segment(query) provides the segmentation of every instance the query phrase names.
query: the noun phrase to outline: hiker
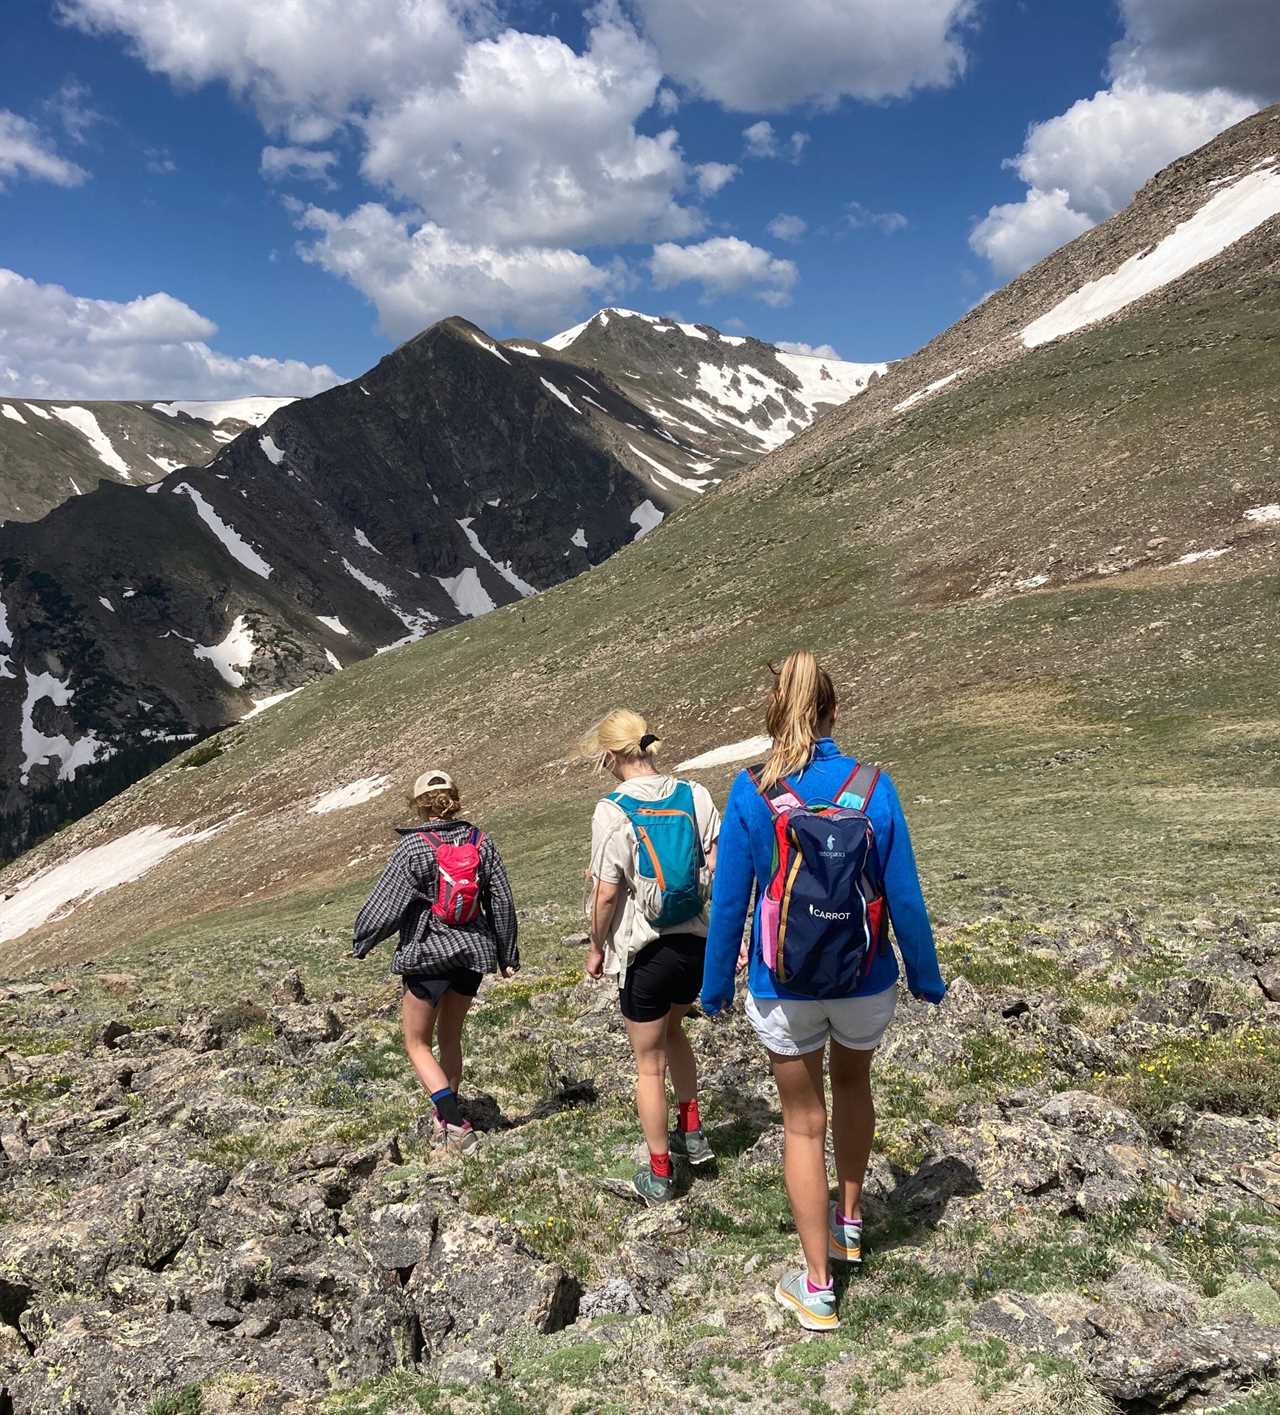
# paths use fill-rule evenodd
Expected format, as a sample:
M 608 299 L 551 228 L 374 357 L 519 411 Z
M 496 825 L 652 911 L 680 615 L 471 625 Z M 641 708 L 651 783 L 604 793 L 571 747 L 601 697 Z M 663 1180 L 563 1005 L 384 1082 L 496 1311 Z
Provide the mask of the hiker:
M 870 1081 L 872 1057 L 894 1015 L 899 969 L 886 932 L 891 918 L 912 995 L 936 1004 L 945 994 L 903 811 L 889 775 L 841 753 L 832 736 L 838 712 L 833 681 L 808 652 L 794 652 L 776 672 L 765 720 L 773 748 L 763 765 L 740 772 L 731 789 L 719 845 L 701 1008 L 714 1017 L 733 1003 L 735 966 L 749 965 L 746 1015 L 770 1059 L 783 1114 L 785 1183 L 807 1267 L 778 1281 L 774 1298 L 806 1328 L 820 1332 L 839 1326 L 830 1260 L 861 1261 L 861 1194 L 876 1125 Z M 823 1070 L 829 1042 L 837 1197 L 829 1203 Z M 743 942 L 743 927 L 755 888 L 756 902 L 749 942 Z
M 650 1163 L 635 1172 L 632 1188 L 647 1204 L 659 1204 L 674 1198 L 673 1156 L 697 1167 L 715 1159 L 702 1127 L 697 1097 L 697 1067 L 683 1024 L 701 988 L 707 927 L 705 909 L 715 862 L 720 817 L 706 788 L 659 772 L 654 761 L 661 744 L 638 713 L 621 709 L 611 712 L 582 739 L 582 753 L 620 782 L 618 788 L 597 804 L 593 818 L 588 904 L 589 948 L 585 968 L 591 978 L 610 977 L 618 986 L 620 1006 L 637 1067 L 636 1104 Z M 666 1077 L 669 1070 L 677 1102 L 677 1130 L 669 1134 Z
M 430 769 L 416 779 L 409 802 L 420 818 L 419 825 L 396 828 L 401 839 L 379 881 L 354 922 L 353 954 L 362 959 L 383 939 L 400 932 L 391 970 L 402 976 L 401 1021 L 406 1054 L 434 1107 L 433 1132 L 450 1148 L 469 1154 L 480 1139 L 461 1111 L 459 1091 L 463 1068 L 462 1035 L 465 1018 L 486 972 L 509 977 L 519 969 L 516 914 L 505 867 L 493 839 L 460 816 L 461 796 L 449 773 Z

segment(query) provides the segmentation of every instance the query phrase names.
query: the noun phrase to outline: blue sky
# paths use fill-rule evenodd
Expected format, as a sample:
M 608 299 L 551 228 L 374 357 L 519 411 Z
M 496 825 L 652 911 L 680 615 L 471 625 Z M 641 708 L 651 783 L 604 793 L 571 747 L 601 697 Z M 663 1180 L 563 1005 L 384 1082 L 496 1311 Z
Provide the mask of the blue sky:
M 1255 0 L 634 0 L 585 8 L 517 0 L 304 0 L 283 30 L 256 0 L 39 0 L 6 17 L 6 82 L 0 102 L 0 323 L 0 390 L 50 396 L 135 396 L 309 391 L 369 367 L 396 341 L 447 312 L 464 314 L 498 334 L 544 335 L 613 302 L 872 360 L 904 356 L 951 323 L 988 290 L 1115 209 L 1157 168 L 1272 97 L 1279 6 Z

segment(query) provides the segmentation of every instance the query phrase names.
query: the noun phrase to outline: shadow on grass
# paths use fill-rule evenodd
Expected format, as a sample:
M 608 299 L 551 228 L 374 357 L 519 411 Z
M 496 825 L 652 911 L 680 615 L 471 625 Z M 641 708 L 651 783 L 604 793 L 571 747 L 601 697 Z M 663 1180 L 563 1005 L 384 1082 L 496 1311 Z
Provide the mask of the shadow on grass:
M 464 1115 L 479 1132 L 494 1132 L 518 1128 L 534 1121 L 545 1119 L 568 1110 L 597 1103 L 598 1095 L 594 1081 L 566 1078 L 551 1092 L 524 1114 L 505 1116 L 495 1098 L 487 1093 L 477 1092 L 463 1098 L 460 1104 Z

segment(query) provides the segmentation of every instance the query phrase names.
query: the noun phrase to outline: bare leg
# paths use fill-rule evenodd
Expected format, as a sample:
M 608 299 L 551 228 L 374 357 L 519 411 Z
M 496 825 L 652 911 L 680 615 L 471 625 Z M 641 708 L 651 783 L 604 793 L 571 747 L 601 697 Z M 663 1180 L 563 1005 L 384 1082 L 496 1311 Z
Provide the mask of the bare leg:
M 796 1058 L 769 1053 L 783 1114 L 784 1136 L 784 1176 L 790 1203 L 806 1261 L 810 1282 L 824 1286 L 830 1278 L 828 1250 L 828 1182 L 825 1157 L 826 1113 L 823 1080 L 824 1047 Z
M 850 1219 L 861 1218 L 861 1196 L 875 1132 L 876 1117 L 870 1078 L 874 1050 L 856 1050 L 845 1047 L 832 1040 L 830 1070 L 832 1092 L 832 1134 L 839 1188 L 839 1204 L 844 1215 Z
M 650 1022 L 638 1022 L 624 1018 L 637 1067 L 636 1098 L 637 1111 L 646 1143 L 652 1155 L 665 1155 L 668 1151 L 668 1127 L 669 1115 L 666 1094 L 667 1043 L 668 1017 Z
M 689 1101 L 697 1098 L 697 1065 L 692 1049 L 683 1029 L 683 1022 L 692 1004 L 677 1004 L 672 1007 L 666 1020 L 666 1040 L 667 1062 L 674 1091 L 678 1101 Z
M 406 990 L 402 995 L 401 1008 L 402 1031 L 406 1052 L 420 1083 L 429 1094 L 437 1092 L 450 1085 L 449 1079 L 431 1051 L 437 1012 L 437 1008 L 431 1003 L 418 998 Z
M 450 989 L 443 996 L 438 1007 L 437 1030 L 437 1040 L 440 1067 L 448 1078 L 448 1084 L 455 1093 L 459 1092 L 463 1068 L 462 1035 L 466 1015 L 474 999 Z

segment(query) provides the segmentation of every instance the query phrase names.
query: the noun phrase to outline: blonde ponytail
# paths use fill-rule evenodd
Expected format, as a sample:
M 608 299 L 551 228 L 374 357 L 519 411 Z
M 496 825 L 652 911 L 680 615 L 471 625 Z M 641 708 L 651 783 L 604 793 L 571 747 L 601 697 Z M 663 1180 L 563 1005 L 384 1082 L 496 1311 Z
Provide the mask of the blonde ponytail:
M 764 787 L 771 787 L 783 778 L 810 765 L 821 727 L 829 725 L 836 709 L 836 695 L 831 677 L 820 668 L 810 652 L 802 650 L 790 654 L 776 674 L 766 714 L 766 728 L 774 745 L 765 765 L 762 779 Z
M 605 759 L 609 754 L 624 760 L 638 760 L 655 756 L 661 748 L 661 741 L 649 731 L 647 722 L 640 714 L 628 709 L 615 709 L 589 730 L 580 741 L 581 755 L 603 767 Z

